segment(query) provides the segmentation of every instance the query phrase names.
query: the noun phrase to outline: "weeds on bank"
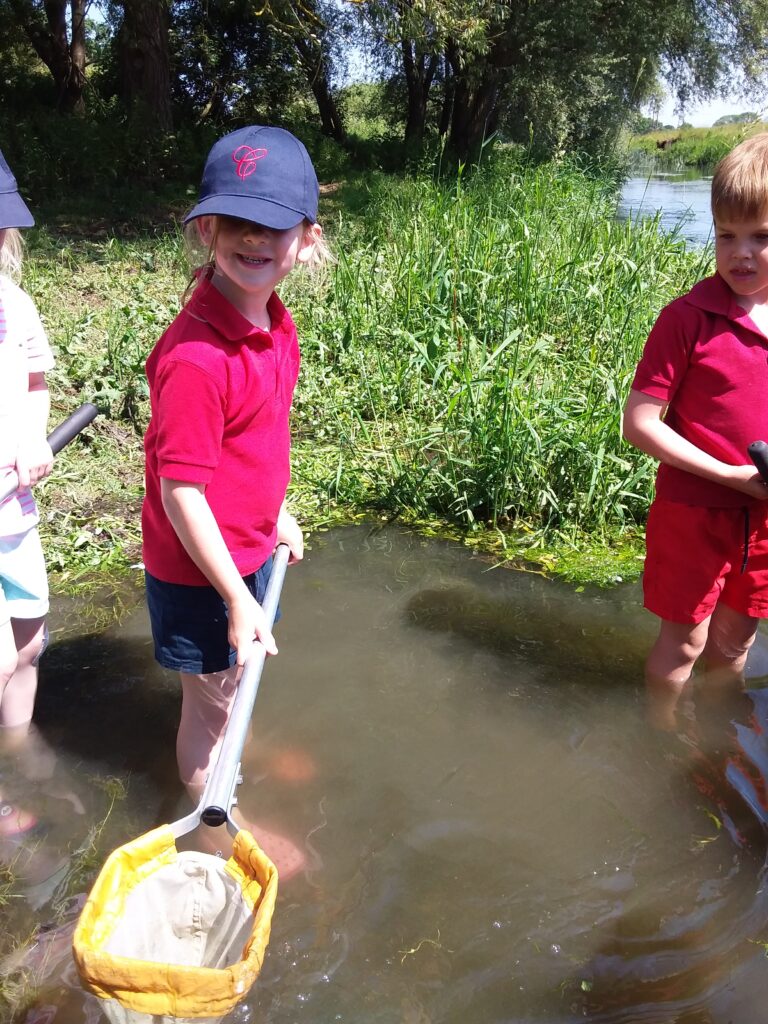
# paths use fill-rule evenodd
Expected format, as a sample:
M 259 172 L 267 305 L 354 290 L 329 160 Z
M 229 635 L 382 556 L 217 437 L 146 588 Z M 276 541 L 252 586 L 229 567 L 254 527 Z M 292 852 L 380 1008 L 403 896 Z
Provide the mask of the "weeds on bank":
M 768 126 L 758 117 L 754 121 L 724 125 L 709 128 L 699 127 L 668 128 L 635 136 L 630 140 L 629 149 L 632 154 L 640 153 L 653 158 L 658 167 L 673 170 L 685 167 L 696 167 L 709 170 L 736 145 L 751 135 L 765 131 Z

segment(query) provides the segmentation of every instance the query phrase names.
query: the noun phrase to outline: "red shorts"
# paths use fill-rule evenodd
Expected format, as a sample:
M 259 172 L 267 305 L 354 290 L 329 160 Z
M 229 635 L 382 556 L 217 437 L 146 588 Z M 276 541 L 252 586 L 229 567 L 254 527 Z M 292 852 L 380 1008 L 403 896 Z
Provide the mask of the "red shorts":
M 768 618 L 768 503 L 750 503 L 740 507 L 718 508 L 693 506 L 657 499 L 651 504 L 646 531 L 646 554 L 643 585 L 645 607 L 661 618 L 673 622 L 697 624 L 707 618 L 720 600 L 734 611 L 757 618 Z

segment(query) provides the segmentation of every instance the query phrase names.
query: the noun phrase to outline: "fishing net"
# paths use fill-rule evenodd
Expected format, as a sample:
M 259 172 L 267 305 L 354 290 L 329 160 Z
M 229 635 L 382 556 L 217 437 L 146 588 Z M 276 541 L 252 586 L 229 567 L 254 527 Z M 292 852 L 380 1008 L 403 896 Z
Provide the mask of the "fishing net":
M 179 821 L 155 829 L 115 850 L 105 862 L 81 913 L 72 941 L 75 960 L 84 987 L 102 1000 L 101 1008 L 111 1024 L 162 1024 L 181 1021 L 218 1021 L 244 998 L 260 972 L 268 944 L 278 885 L 277 870 L 248 831 L 240 829 L 230 815 L 241 773 L 239 763 L 265 658 L 264 646 L 257 644 L 245 667 L 219 755 L 197 810 Z M 191 850 L 179 852 L 175 841 L 201 824 L 226 827 L 233 839 L 230 859 Z M 262 609 L 272 626 L 288 557 L 287 547 L 278 547 Z
M 73 940 L 75 960 L 84 986 L 105 1001 L 101 1008 L 112 1024 L 141 1024 L 180 1019 L 216 1021 L 233 1008 L 250 989 L 260 971 L 268 943 L 277 889 L 277 871 L 250 834 L 242 829 L 234 838 L 232 856 L 228 859 L 194 851 L 177 851 L 174 832 L 166 825 L 118 848 L 107 860 L 82 911 Z

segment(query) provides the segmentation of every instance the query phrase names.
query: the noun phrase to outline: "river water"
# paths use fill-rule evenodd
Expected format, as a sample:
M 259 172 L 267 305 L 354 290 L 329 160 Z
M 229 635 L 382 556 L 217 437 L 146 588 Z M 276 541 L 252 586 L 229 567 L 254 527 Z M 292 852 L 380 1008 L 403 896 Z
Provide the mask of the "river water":
M 659 734 L 645 724 L 641 664 L 655 627 L 634 585 L 579 591 L 531 572 L 503 570 L 466 548 L 401 532 L 360 526 L 316 535 L 304 563 L 288 570 L 276 635 L 281 653 L 266 665 L 238 797 L 248 818 L 294 842 L 305 856 L 304 870 L 280 887 L 267 959 L 256 987 L 228 1020 L 242 1024 L 453 1024 L 505 1022 L 684 1022 L 688 1024 L 755 1024 L 765 1011 L 768 890 L 764 887 L 768 695 L 753 677 L 744 693 L 690 695 L 677 734 Z M 73 635 L 78 606 L 59 602 L 53 619 L 60 631 L 43 662 L 35 756 L 2 762 L 3 777 L 14 771 L 19 800 L 37 812 L 46 828 L 36 848 L 19 863 L 28 876 L 22 895 L 5 912 L 5 932 L 36 940 L 4 961 L 4 973 L 31 970 L 41 990 L 16 1017 L 27 1024 L 99 1024 L 99 1001 L 80 990 L 69 953 L 70 933 L 85 894 L 110 848 L 189 811 L 176 780 L 173 747 L 179 699 L 174 677 L 154 665 L 142 606 L 111 628 Z M 765 673 L 768 657 L 761 648 L 749 674 Z M 30 768 L 43 764 L 50 778 L 29 780 Z
M 618 215 L 621 219 L 654 216 L 658 211 L 661 230 L 674 232 L 684 239 L 692 247 L 701 247 L 713 241 L 710 202 L 711 174 L 707 176 L 694 168 L 683 171 L 664 173 L 653 171 L 632 175 L 625 180 L 619 201 Z

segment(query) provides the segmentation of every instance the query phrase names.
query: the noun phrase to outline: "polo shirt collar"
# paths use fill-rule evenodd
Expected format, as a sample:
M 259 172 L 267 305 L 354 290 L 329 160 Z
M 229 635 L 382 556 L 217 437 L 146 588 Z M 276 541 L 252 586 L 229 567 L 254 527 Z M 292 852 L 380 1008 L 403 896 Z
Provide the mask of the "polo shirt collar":
M 704 311 L 723 316 L 764 337 L 757 327 L 753 324 L 747 312 L 736 301 L 732 291 L 720 275 L 716 273 L 710 277 L 704 279 L 696 284 L 685 297 L 688 302 Z
M 228 341 L 239 341 L 252 336 L 264 335 L 270 333 L 253 324 L 238 311 L 235 307 L 215 286 L 212 281 L 213 268 L 204 268 L 196 273 L 198 281 L 186 309 L 192 315 L 208 323 L 217 332 Z M 287 330 L 289 313 L 274 291 L 268 300 L 267 307 L 271 322 L 271 334 L 283 333 Z

